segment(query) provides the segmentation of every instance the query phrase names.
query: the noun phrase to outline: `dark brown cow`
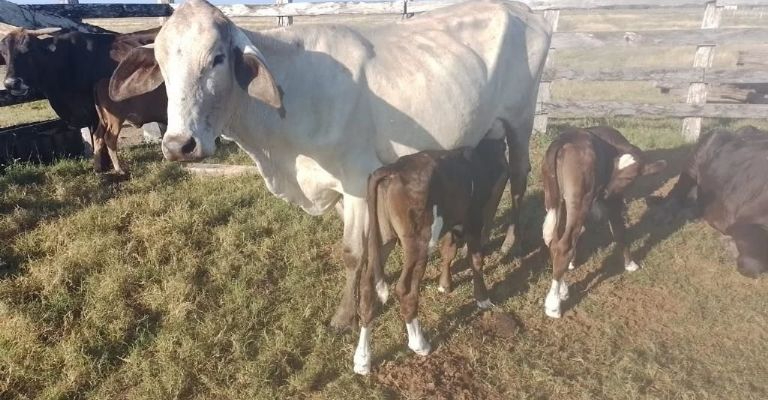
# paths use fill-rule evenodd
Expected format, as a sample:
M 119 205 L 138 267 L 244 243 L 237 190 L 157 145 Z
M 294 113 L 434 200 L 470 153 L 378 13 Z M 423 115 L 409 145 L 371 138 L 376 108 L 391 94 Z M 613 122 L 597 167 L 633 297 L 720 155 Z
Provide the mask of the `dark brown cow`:
M 68 30 L 54 31 L 33 31 L 18 29 L 11 32 L 0 41 L 0 65 L 5 62 L 8 66 L 4 84 L 13 95 L 23 95 L 33 88 L 45 95 L 57 115 L 70 126 L 77 128 L 88 127 L 94 135 L 94 169 L 99 172 L 109 168 L 109 162 L 119 174 L 123 172 L 117 156 L 117 140 L 124 120 L 138 126 L 150 122 L 166 123 L 167 99 L 163 85 L 151 92 L 130 100 L 115 102 L 108 97 L 108 85 L 113 72 L 120 61 L 136 48 L 153 43 L 160 28 L 156 28 L 127 34 L 107 33 L 94 34 Z
M 629 250 L 624 240 L 625 224 L 623 216 L 624 208 L 624 191 L 638 176 L 660 172 L 667 165 L 664 160 L 647 164 L 642 151 L 630 143 L 615 129 L 601 126 L 583 129 L 571 128 L 562 133 L 548 148 L 542 168 L 542 176 L 547 214 L 543 227 L 544 242 L 550 249 L 553 266 L 553 281 L 545 302 L 545 311 L 548 316 L 558 319 L 561 315 L 560 302 L 568 298 L 568 287 L 563 278 L 566 270 L 573 268 L 574 251 L 578 240 L 584 229 L 584 223 L 594 206 L 595 214 L 603 208 L 607 213 L 614 240 L 624 257 L 624 266 L 627 271 L 636 271 L 639 267 L 630 257 Z
M 734 134 L 727 131 L 716 131 L 702 137 L 684 167 L 676 184 L 670 192 L 662 206 L 662 216 L 678 215 L 689 197 L 695 198 L 695 208 L 711 226 L 725 236 L 736 251 L 734 255 L 737 259 L 737 269 L 743 275 L 754 278 L 768 270 L 768 132 L 745 126 Z
M 466 241 L 468 248 L 467 256 L 473 272 L 474 296 L 481 309 L 492 307 L 483 278 L 483 257 L 481 247 L 484 215 L 489 207 L 495 207 L 492 191 L 500 176 L 506 173 L 507 165 L 504 140 L 482 140 L 475 150 L 463 149 L 448 151 L 426 151 L 402 157 L 394 163 L 376 170 L 369 178 L 367 195 L 370 217 L 368 244 L 368 262 L 360 283 L 360 313 L 362 325 L 360 338 L 354 359 L 354 371 L 366 375 L 370 370 L 370 330 L 375 304 L 374 283 L 382 303 L 388 298 L 383 268 L 389 253 L 398 240 L 402 245 L 405 259 L 395 291 L 400 301 L 400 310 L 408 331 L 408 347 L 420 355 L 428 355 L 431 346 L 423 336 L 417 317 L 420 283 L 424 273 L 430 248 L 434 247 L 438 238 L 442 238 L 440 251 L 442 259 L 440 286 L 445 292 L 451 289 L 450 267 L 460 243 Z

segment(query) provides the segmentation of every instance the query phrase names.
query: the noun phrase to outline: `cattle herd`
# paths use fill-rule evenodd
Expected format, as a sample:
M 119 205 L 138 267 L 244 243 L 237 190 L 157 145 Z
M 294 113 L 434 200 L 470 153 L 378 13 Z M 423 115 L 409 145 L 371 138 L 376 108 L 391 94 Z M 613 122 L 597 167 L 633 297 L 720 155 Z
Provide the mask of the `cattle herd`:
M 73 127 L 88 127 L 94 138 L 94 170 L 124 172 L 115 149 L 122 123 L 168 123 L 161 147 L 167 161 L 190 161 L 212 155 L 218 135 L 230 137 L 254 160 L 270 192 L 316 216 L 335 207 L 344 221 L 343 249 L 346 277 L 342 301 L 330 324 L 342 330 L 361 322 L 359 342 L 354 355 L 354 372 L 367 375 L 371 367 L 371 331 L 376 301 L 387 302 L 389 288 L 382 267 L 396 242 L 403 246 L 404 264 L 395 288 L 408 335 L 408 347 L 421 356 L 431 351 L 418 322 L 419 287 L 431 249 L 439 246 L 441 258 L 440 292 L 452 291 L 450 267 L 461 246 L 467 245 L 467 260 L 472 269 L 475 301 L 482 310 L 493 306 L 483 279 L 483 251 L 504 188 L 508 182 L 513 203 L 501 253 L 507 253 L 519 236 L 519 208 L 530 170 L 529 147 L 538 88 L 552 33 L 547 22 L 524 5 L 504 0 L 479 0 L 453 5 L 389 26 L 361 31 L 341 25 L 296 26 L 253 32 L 236 27 L 222 12 L 203 0 L 188 0 L 160 28 L 127 34 L 78 32 L 71 30 L 15 30 L 0 41 L 0 62 L 7 64 L 6 88 L 16 96 L 33 89 L 44 94 L 59 117 Z M 547 150 L 541 169 L 546 213 L 541 232 L 553 263 L 553 283 L 543 302 L 546 315 L 558 319 L 569 290 L 563 276 L 573 265 L 575 247 L 590 215 L 605 215 L 627 271 L 639 270 L 625 243 L 624 192 L 638 176 L 655 173 L 667 167 L 664 160 L 653 161 L 610 126 L 563 130 Z M 706 221 L 726 237 L 740 273 L 754 278 L 768 268 L 768 132 L 746 127 L 739 132 L 714 132 L 703 136 L 688 159 L 673 190 L 654 209 L 660 222 L 671 219 L 683 208 L 698 210 Z

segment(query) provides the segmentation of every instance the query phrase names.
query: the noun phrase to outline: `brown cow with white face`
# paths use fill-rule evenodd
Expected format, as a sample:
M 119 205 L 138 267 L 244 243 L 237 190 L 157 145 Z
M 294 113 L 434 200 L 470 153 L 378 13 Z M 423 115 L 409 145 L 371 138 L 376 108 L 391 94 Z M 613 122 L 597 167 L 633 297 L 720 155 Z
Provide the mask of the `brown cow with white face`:
M 573 268 L 574 251 L 578 240 L 584 229 L 584 223 L 594 206 L 606 209 L 614 239 L 624 258 L 624 266 L 627 271 L 634 271 L 640 268 L 630 257 L 629 250 L 624 240 L 624 191 L 638 176 L 660 172 L 667 165 L 663 160 L 647 164 L 642 151 L 630 143 L 616 129 L 600 126 L 583 129 L 567 129 L 548 148 L 542 168 L 542 176 L 547 214 L 543 226 L 543 235 L 545 243 L 550 249 L 553 266 L 553 281 L 545 302 L 545 314 L 556 319 L 561 316 L 560 302 L 568 298 L 568 288 L 563 278 L 566 270 Z
M 354 359 L 354 371 L 366 375 L 370 370 L 370 338 L 375 298 L 374 285 L 383 303 L 388 293 L 382 270 L 388 255 L 398 240 L 402 245 L 405 258 L 402 271 L 396 286 L 396 293 L 400 300 L 400 310 L 408 331 L 408 348 L 425 357 L 430 351 L 430 345 L 423 335 L 417 318 L 420 283 L 424 273 L 430 248 L 442 237 L 440 249 L 442 260 L 440 283 L 441 291 L 451 291 L 450 266 L 457 253 L 459 242 L 466 241 L 468 248 L 468 259 L 473 271 L 474 297 L 480 309 L 492 307 L 483 278 L 483 258 L 481 244 L 484 216 L 488 208 L 496 208 L 492 193 L 496 181 L 503 175 L 507 165 L 504 140 L 482 140 L 474 151 L 468 148 L 449 151 L 426 151 L 402 157 L 394 163 L 377 169 L 369 178 L 367 200 L 371 219 L 368 238 L 368 262 L 361 279 L 360 296 L 361 333 Z

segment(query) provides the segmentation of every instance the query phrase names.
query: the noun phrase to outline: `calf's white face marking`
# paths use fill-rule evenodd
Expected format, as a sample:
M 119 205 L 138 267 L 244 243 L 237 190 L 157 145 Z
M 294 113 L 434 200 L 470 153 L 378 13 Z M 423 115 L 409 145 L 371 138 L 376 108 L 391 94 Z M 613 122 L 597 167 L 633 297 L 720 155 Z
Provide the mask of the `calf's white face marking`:
M 620 170 L 630 166 L 636 163 L 636 161 L 634 157 L 630 154 L 624 154 L 619 158 L 618 167 Z
M 553 239 L 556 227 L 556 222 L 557 214 L 556 209 L 547 209 L 547 214 L 542 228 L 543 232 L 543 240 L 548 247 Z

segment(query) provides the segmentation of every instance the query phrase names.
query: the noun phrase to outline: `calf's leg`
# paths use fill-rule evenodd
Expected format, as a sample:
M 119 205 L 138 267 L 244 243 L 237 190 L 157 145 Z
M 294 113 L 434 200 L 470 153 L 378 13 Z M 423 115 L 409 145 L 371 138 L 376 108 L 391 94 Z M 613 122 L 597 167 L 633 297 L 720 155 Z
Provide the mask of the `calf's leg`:
M 625 223 L 623 215 L 623 198 L 619 197 L 606 200 L 606 207 L 608 212 L 609 222 L 613 238 L 618 250 L 622 252 L 624 267 L 626 271 L 632 272 L 637 271 L 640 267 L 636 262 L 631 259 L 629 247 L 627 246 L 625 236 Z
M 490 309 L 493 305 L 489 298 L 483 275 L 483 259 L 482 248 L 479 236 L 474 235 L 470 235 L 467 240 L 468 248 L 468 260 L 471 266 L 473 275 L 473 280 L 474 296 L 478 306 L 481 309 Z
M 555 236 L 550 244 L 550 249 L 553 266 L 553 280 L 549 291 L 545 299 L 545 314 L 550 317 L 559 319 L 562 315 L 561 308 L 561 301 L 567 300 L 568 296 L 568 288 L 567 284 L 564 280 L 564 276 L 569 264 L 573 259 L 574 252 L 576 244 L 581 233 L 586 215 L 586 211 L 581 204 L 577 205 L 567 205 L 567 209 L 565 227 L 561 236 L 558 236 L 558 231 L 557 226 L 560 222 L 555 226 Z M 585 203 L 591 203 L 591 200 Z
M 425 339 L 418 320 L 419 287 L 425 271 L 428 255 L 428 240 L 424 240 L 425 235 L 420 235 L 424 237 L 406 237 L 401 239 L 405 259 L 402 272 L 396 287 L 396 292 L 400 301 L 401 316 L 405 322 L 408 335 L 408 347 L 419 355 L 425 356 L 429 354 L 431 350 L 429 342 Z
M 353 369 L 356 374 L 366 375 L 370 373 L 371 365 L 371 349 L 372 323 L 374 316 L 375 307 L 374 276 L 374 268 L 370 263 L 366 263 L 360 278 L 359 313 L 361 325 L 358 343 L 353 358 Z
M 458 249 L 457 238 L 453 232 L 449 231 L 444 236 L 441 242 L 441 246 L 440 250 L 441 258 L 440 276 L 439 281 L 438 291 L 442 293 L 450 293 L 452 290 L 452 284 L 451 267 L 454 259 L 455 259 Z

